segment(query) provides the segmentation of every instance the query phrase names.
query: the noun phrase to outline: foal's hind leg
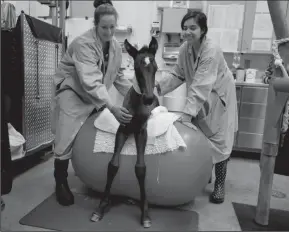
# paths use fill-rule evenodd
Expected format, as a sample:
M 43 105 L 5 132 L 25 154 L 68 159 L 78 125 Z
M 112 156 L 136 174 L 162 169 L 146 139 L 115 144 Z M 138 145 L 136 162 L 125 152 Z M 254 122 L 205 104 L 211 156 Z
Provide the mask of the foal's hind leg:
M 110 201 L 109 196 L 110 198 L 110 192 L 113 181 L 118 171 L 119 167 L 119 165 L 120 153 L 128 137 L 125 126 L 120 125 L 116 134 L 114 153 L 112 158 L 108 165 L 107 172 L 107 180 L 104 194 L 100 202 L 98 207 L 94 213 L 92 214 L 91 221 L 95 222 L 100 220 L 103 218 L 104 214 L 108 209 L 110 205 Z
M 148 204 L 146 196 L 145 185 L 146 171 L 146 167 L 144 159 L 145 150 L 147 141 L 147 131 L 145 127 L 138 132 L 135 132 L 134 136 L 135 136 L 136 145 L 137 151 L 137 160 L 135 168 L 135 173 L 138 180 L 139 185 L 140 189 L 141 209 L 141 223 L 145 228 L 149 228 L 151 225 L 151 220 L 149 216 L 148 208 Z

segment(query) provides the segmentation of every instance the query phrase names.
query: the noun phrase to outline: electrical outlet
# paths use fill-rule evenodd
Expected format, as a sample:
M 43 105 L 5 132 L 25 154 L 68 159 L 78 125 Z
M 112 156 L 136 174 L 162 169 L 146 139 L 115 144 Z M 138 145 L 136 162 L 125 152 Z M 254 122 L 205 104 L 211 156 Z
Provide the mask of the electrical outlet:
M 246 59 L 245 58 L 244 65 L 245 70 L 246 69 L 250 68 L 250 65 L 251 61 Z

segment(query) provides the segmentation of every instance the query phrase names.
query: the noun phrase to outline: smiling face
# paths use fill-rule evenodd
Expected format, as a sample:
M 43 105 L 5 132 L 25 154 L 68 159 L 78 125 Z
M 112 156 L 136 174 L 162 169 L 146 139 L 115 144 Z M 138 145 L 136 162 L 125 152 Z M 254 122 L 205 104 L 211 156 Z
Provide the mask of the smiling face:
M 96 26 L 97 34 L 98 34 L 102 42 L 107 42 L 111 40 L 115 32 L 117 21 L 115 16 L 111 14 L 107 14 L 100 17 L 99 23 Z
M 188 41 L 188 43 L 193 43 L 200 42 L 201 35 L 204 33 L 199 26 L 194 18 L 190 18 L 184 22 L 183 30 L 182 34 L 183 32 L 184 39 Z

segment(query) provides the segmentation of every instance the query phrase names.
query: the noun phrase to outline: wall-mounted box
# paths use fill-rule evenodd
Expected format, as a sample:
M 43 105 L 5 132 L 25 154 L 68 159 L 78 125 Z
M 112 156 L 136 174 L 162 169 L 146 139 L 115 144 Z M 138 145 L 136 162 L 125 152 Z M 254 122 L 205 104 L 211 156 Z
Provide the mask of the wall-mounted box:
M 71 12 L 71 17 L 76 18 L 82 18 L 89 17 L 87 18 L 94 17 L 94 13 L 95 9 L 93 5 L 93 1 L 71 1 L 71 9 L 70 14 Z
M 187 12 L 187 9 L 171 8 L 164 8 L 163 12 L 162 25 L 162 32 L 165 33 L 181 33 L 181 21 L 184 16 Z

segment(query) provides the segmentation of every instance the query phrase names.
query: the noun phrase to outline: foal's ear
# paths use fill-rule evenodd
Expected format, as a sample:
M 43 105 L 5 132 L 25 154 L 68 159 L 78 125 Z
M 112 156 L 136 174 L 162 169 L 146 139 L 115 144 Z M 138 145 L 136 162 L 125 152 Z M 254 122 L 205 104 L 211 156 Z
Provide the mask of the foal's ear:
M 150 40 L 149 48 L 150 52 L 154 54 L 155 55 L 158 49 L 158 43 L 155 37 L 152 37 L 151 42 Z
M 127 39 L 125 39 L 124 44 L 125 48 L 129 55 L 133 57 L 134 58 L 136 57 L 138 50 L 127 41 Z

